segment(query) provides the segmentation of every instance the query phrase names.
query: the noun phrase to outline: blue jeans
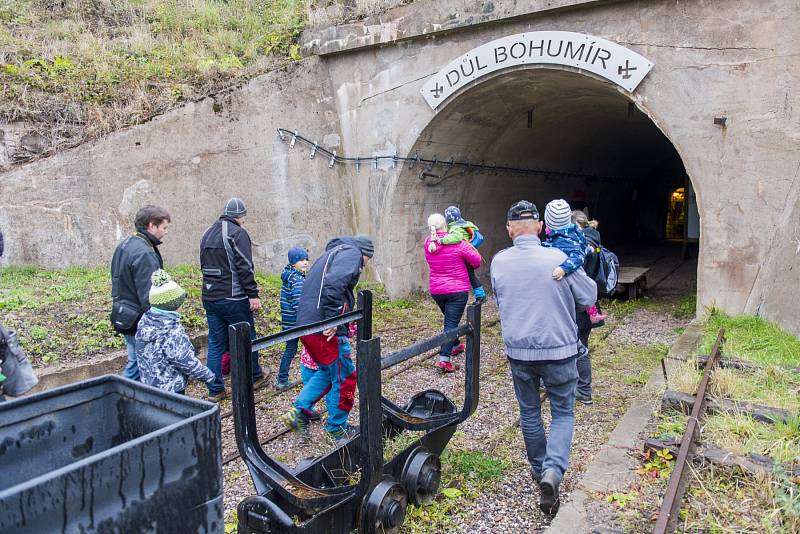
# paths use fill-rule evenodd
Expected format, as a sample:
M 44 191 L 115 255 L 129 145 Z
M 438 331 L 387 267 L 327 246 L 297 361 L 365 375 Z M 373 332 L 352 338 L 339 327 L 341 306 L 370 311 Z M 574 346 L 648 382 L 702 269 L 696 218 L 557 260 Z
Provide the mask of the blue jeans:
M 283 383 L 288 382 L 289 372 L 291 363 L 297 352 L 299 339 L 294 339 L 287 342 L 285 348 L 283 355 L 280 362 L 277 378 L 277 383 Z M 286 330 L 294 326 L 284 326 L 282 330 Z
M 124 335 L 127 351 L 127 363 L 123 373 L 123 377 L 138 381 L 140 380 L 140 374 L 138 366 L 136 351 L 136 341 L 134 335 Z
M 446 331 L 457 328 L 465 309 L 468 300 L 469 292 L 461 292 L 445 294 L 432 294 L 432 297 L 444 315 L 444 324 L 443 331 Z M 450 361 L 452 351 L 454 346 L 459 343 L 458 339 L 451 342 L 441 345 L 439 361 Z
M 295 407 L 306 412 L 312 409 L 315 403 L 324 396 L 328 414 L 326 429 L 329 433 L 348 428 L 347 419 L 352 408 L 356 385 L 356 370 L 350 356 L 351 350 L 350 344 L 346 337 L 338 336 L 339 357 L 329 365 L 318 363 L 318 370 L 311 375 L 309 380 L 305 383 L 294 404 Z
M 223 299 L 214 301 L 203 300 L 202 303 L 206 313 L 209 331 L 208 336 L 208 347 L 207 366 L 215 375 L 215 379 L 208 384 L 210 394 L 215 395 L 224 391 L 224 384 L 222 372 L 222 354 L 228 349 L 228 326 L 241 322 L 248 322 L 251 328 L 250 330 L 251 340 L 256 338 L 253 315 L 250 309 L 248 299 L 236 300 Z M 260 379 L 263 373 L 258 361 L 259 357 L 258 352 L 253 353 L 252 367 L 253 381 Z
M 553 470 L 560 481 L 568 466 L 574 422 L 575 387 L 578 375 L 575 356 L 562 361 L 552 361 L 537 363 L 522 363 L 517 360 L 509 359 L 515 392 L 520 408 L 521 428 L 525 443 L 528 460 L 534 472 L 540 477 L 545 471 Z M 541 415 L 541 406 L 539 394 L 540 383 L 544 383 L 550 401 L 551 419 L 549 438 L 546 436 Z

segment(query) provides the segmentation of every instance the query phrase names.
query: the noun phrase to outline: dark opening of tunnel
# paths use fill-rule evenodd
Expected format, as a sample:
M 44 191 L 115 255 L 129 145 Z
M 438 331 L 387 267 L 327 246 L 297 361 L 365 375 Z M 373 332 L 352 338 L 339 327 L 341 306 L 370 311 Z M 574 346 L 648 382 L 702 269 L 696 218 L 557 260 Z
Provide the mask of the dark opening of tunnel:
M 549 170 L 559 173 L 530 174 L 503 172 L 472 172 L 457 168 L 444 172 L 433 182 L 418 170 L 406 170 L 398 185 L 402 201 L 395 204 L 395 211 L 409 218 L 409 227 L 423 233 L 425 216 L 453 204 L 461 206 L 464 216 L 479 225 L 487 237 L 481 251 L 487 260 L 497 251 L 510 245 L 505 226 L 505 214 L 510 204 L 521 199 L 533 201 L 542 213 L 548 201 L 559 197 L 572 202 L 586 202 L 590 218 L 598 220 L 604 244 L 637 262 L 636 251 L 663 247 L 666 256 L 697 255 L 697 240 L 683 239 L 700 230 L 690 179 L 674 146 L 645 113 L 612 84 L 585 74 L 555 69 L 529 67 L 502 73 L 466 89 L 442 107 L 419 137 L 411 152 L 445 161 L 450 159 L 522 168 Z M 681 187 L 686 201 L 677 203 L 674 194 Z M 687 210 L 677 218 L 675 209 Z

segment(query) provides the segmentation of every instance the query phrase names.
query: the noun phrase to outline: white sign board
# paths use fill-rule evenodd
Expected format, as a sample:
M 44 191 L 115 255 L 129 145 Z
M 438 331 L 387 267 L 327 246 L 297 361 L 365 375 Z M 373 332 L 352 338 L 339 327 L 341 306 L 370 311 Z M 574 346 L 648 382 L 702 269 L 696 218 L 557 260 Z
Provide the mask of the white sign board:
M 506 36 L 477 47 L 454 60 L 428 80 L 421 89 L 423 97 L 434 110 L 462 87 L 485 75 L 503 69 L 520 65 L 547 64 L 570 66 L 599 75 L 631 92 L 636 88 L 653 66 L 646 58 L 622 46 L 607 40 L 579 33 L 560 31 L 541 31 Z

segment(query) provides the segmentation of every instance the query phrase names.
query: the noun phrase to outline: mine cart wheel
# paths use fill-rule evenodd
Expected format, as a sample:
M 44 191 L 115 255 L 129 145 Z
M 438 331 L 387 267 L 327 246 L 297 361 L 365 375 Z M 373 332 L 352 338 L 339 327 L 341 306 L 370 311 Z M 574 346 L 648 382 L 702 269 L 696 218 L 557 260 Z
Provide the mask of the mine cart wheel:
M 431 454 L 425 447 L 419 446 L 409 456 L 402 471 L 401 480 L 411 502 L 416 505 L 423 505 L 432 501 L 438 492 L 441 478 L 441 464 L 438 456 Z
M 383 479 L 364 501 L 362 516 L 362 527 L 358 530 L 362 534 L 392 534 L 398 532 L 405 520 L 407 503 L 407 494 L 400 484 L 391 479 Z

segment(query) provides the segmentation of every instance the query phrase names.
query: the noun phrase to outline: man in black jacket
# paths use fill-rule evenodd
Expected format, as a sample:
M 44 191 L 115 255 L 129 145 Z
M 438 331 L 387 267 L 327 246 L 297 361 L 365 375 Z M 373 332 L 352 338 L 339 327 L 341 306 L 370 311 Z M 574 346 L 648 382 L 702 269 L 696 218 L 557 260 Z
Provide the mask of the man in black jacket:
M 347 336 L 347 325 L 342 325 L 337 328 L 330 328 L 319 333 L 303 336 L 301 340 L 311 358 L 318 364 L 318 369 L 299 394 L 291 411 L 280 418 L 290 428 L 307 436 L 310 409 L 324 394 L 328 413 L 326 429 L 329 437 L 335 440 L 349 437 L 352 433 L 347 421 L 353 403 L 356 386 L 356 370 L 350 356 L 351 348 Z M 298 308 L 297 325 L 301 326 L 336 317 L 353 310 L 355 303 L 353 291 L 359 279 L 362 270 L 374 253 L 374 246 L 369 237 L 362 235 L 335 238 L 327 244 L 325 253 L 316 261 L 307 274 Z
M 116 331 L 124 335 L 127 347 L 128 361 L 123 373 L 126 378 L 139 380 L 139 371 L 137 363 L 135 347 L 135 335 L 139 319 L 149 308 L 149 293 L 151 285 L 151 275 L 155 270 L 163 268 L 163 261 L 158 248 L 167 232 L 170 221 L 170 215 L 165 209 L 149 204 L 138 211 L 134 219 L 135 233 L 120 243 L 115 250 L 111 264 L 112 286 L 112 301 L 111 322 Z
M 208 399 L 218 402 L 227 397 L 222 374 L 222 355 L 228 344 L 228 325 L 246 321 L 251 325 L 251 339 L 256 338 L 253 312 L 261 308 L 258 288 L 255 277 L 250 236 L 242 226 L 247 212 L 244 202 L 239 198 L 233 197 L 226 202 L 222 216 L 204 232 L 200 246 L 200 260 L 203 278 L 202 301 L 206 313 L 209 331 L 207 367 L 216 375 L 215 381 L 208 383 L 209 391 Z M 258 362 L 258 353 L 254 353 L 253 364 L 253 378 L 255 388 L 263 386 L 267 379 Z

